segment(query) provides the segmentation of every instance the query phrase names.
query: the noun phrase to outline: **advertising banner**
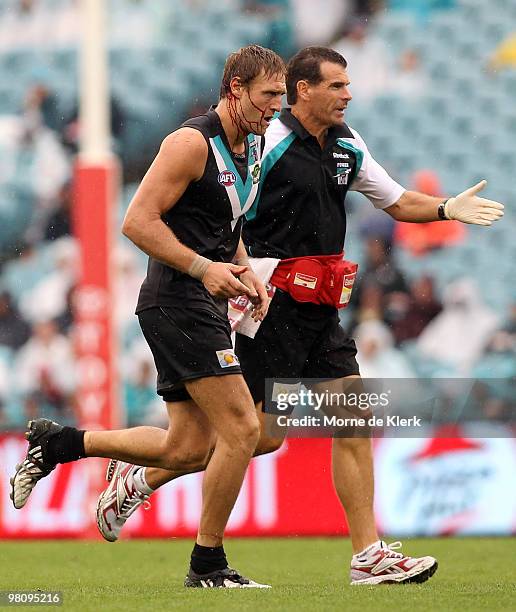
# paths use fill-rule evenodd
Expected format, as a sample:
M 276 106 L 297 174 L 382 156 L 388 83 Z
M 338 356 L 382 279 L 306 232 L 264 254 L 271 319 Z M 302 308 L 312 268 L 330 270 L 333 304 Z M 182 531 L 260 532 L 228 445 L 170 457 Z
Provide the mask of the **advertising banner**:
M 447 438 L 436 432 L 435 437 L 375 440 L 376 512 L 381 531 L 389 535 L 508 534 L 516 532 L 516 491 L 513 485 L 516 471 L 516 445 L 505 430 L 499 438 L 469 438 L 456 430 L 454 438 Z M 253 460 L 230 520 L 227 533 L 233 536 L 324 536 L 347 535 L 348 531 L 344 515 L 332 486 L 331 469 L 331 439 L 287 439 L 280 451 Z M 25 508 L 15 511 L 9 498 L 9 477 L 26 452 L 26 442 L 21 436 L 3 435 L 0 439 L 0 538 L 100 537 L 95 530 L 95 499 L 88 494 L 90 475 L 88 460 L 58 466 L 52 474 L 37 484 Z M 193 474 L 166 485 L 150 498 L 151 508 L 138 510 L 127 523 L 122 537 L 194 537 L 201 510 L 201 474 Z

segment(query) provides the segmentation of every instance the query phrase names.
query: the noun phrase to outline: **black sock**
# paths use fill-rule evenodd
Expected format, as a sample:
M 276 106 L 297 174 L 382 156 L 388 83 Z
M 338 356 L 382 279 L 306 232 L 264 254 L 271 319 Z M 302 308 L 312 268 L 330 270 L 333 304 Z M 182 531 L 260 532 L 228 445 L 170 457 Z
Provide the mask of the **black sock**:
M 64 463 L 73 461 L 85 457 L 84 440 L 85 431 L 71 427 L 65 426 L 61 432 L 49 438 L 44 454 L 44 460 L 49 463 Z
M 215 547 L 207 547 L 199 545 L 196 543 L 192 552 L 191 559 L 191 567 L 194 572 L 198 574 L 205 574 L 228 567 L 226 557 L 223 546 Z

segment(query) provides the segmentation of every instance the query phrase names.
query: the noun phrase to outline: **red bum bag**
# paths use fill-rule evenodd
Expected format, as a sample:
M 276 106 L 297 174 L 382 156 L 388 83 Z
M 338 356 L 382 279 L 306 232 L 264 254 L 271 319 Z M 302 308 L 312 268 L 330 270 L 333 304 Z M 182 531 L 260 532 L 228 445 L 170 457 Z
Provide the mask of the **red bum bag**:
M 299 302 L 309 302 L 330 305 L 338 309 L 346 307 L 349 302 L 358 267 L 356 263 L 342 259 L 343 254 L 320 256 L 310 256 L 281 260 L 270 279 L 271 284 L 289 293 L 293 299 Z

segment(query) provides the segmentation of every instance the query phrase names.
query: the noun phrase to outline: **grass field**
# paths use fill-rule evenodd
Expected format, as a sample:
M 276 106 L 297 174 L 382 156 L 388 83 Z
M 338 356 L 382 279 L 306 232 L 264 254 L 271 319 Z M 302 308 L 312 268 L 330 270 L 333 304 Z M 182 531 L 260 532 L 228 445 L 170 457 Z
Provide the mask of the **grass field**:
M 429 554 L 438 557 L 439 569 L 432 579 L 423 585 L 397 585 L 374 587 L 351 587 L 348 582 L 348 564 L 351 550 L 349 540 L 292 538 L 273 540 L 227 540 L 226 549 L 231 564 L 245 575 L 273 585 L 272 590 L 238 590 L 184 589 L 182 585 L 192 543 L 184 540 L 150 541 L 127 541 L 114 544 L 99 542 L 0 542 L 0 590 L 58 590 L 63 592 L 63 608 L 78 611 L 200 610 L 277 611 L 384 610 L 487 611 L 516 609 L 516 548 L 514 539 L 434 539 L 405 541 L 406 552 L 415 555 Z

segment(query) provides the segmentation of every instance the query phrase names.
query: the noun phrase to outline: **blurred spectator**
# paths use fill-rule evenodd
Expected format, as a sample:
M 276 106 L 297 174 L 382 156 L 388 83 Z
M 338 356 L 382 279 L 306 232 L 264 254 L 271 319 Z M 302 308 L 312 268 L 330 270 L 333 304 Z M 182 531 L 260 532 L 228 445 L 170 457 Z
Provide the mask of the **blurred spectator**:
M 79 110 L 78 104 L 76 102 L 73 109 L 67 118 L 63 121 L 62 138 L 63 143 L 70 152 L 74 153 L 78 152 L 80 135 Z M 110 121 L 111 135 L 114 140 L 116 145 L 118 140 L 122 137 L 126 123 L 126 112 L 116 98 L 112 96 L 110 99 Z
M 131 426 L 144 423 L 167 428 L 167 416 L 163 409 L 161 400 L 155 393 L 157 374 L 152 354 L 140 333 L 121 357 L 121 371 L 124 384 L 124 394 L 128 415 L 128 421 Z
M 74 298 L 77 285 L 73 285 L 67 291 L 65 299 L 65 307 L 61 314 L 54 319 L 60 333 L 67 335 L 72 329 L 74 322 Z
M 442 306 L 435 294 L 435 289 L 433 279 L 429 276 L 423 276 L 412 283 L 410 293 L 405 304 L 402 304 L 400 309 L 391 324 L 391 327 L 397 344 L 418 337 L 431 320 L 441 312 Z
M 328 41 L 333 40 L 342 27 L 342 25 L 351 14 L 352 8 L 352 3 L 341 0 L 321 0 L 308 2 L 305 0 L 291 0 L 291 4 L 293 12 L 293 21 L 295 25 L 295 32 L 297 36 L 296 44 L 299 48 L 310 45 L 327 45 Z
M 362 277 L 363 282 L 377 284 L 382 288 L 384 294 L 399 291 L 406 292 L 407 286 L 403 275 L 394 262 L 391 255 L 391 250 L 385 242 L 380 239 L 370 237 L 366 242 L 366 264 L 365 271 Z
M 4 249 L 22 239 L 27 242 L 35 243 L 42 238 L 48 217 L 56 207 L 59 192 L 70 176 L 70 161 L 56 134 L 46 126 L 37 124 L 30 124 L 24 116 L 0 118 L 0 155 L 2 159 L 0 166 L 0 203 L 7 195 L 11 205 L 7 208 L 0 205 L 0 226 L 4 231 L 0 241 L 0 248 Z M 6 240 L 5 230 L 8 226 L 10 232 L 8 245 L 1 244 Z
M 288 58 L 295 53 L 294 36 L 294 25 L 291 13 L 291 0 L 241 0 L 241 4 L 242 10 L 246 13 L 252 13 L 267 19 L 269 34 L 267 39 L 264 44 L 275 51 L 284 58 Z
M 135 250 L 127 247 L 126 245 L 119 245 L 116 249 L 114 255 L 115 270 L 114 279 L 115 286 L 114 295 L 116 296 L 115 313 L 115 320 L 121 331 L 128 325 L 135 321 L 134 310 L 138 295 L 144 276 L 138 265 Z
M 360 368 L 361 376 L 365 378 L 414 378 L 415 374 L 403 353 L 393 346 L 393 337 L 388 327 L 380 321 L 371 320 L 360 324 L 355 330 L 354 334 L 358 351 L 357 358 Z
M 498 71 L 506 69 L 512 69 L 516 68 L 516 33 L 513 33 L 499 44 L 492 54 L 489 60 L 488 66 L 491 71 Z
M 58 99 L 43 79 L 39 79 L 39 81 L 30 86 L 25 96 L 23 113 L 27 129 L 31 131 L 37 129 L 42 126 L 45 126 L 52 130 L 59 132 L 62 125 L 63 120 L 60 113 Z
M 34 324 L 32 337 L 19 352 L 15 367 L 17 375 L 17 388 L 24 398 L 26 405 L 26 409 L 32 413 L 36 408 L 54 410 L 60 413 L 66 413 L 71 407 L 75 383 L 74 358 L 70 340 L 58 332 L 56 324 L 52 321 L 42 321 Z
M 36 285 L 42 277 L 43 273 L 41 269 L 40 258 L 40 253 L 30 243 L 21 243 L 14 248 L 13 258 L 5 262 L 2 271 L 2 284 L 5 288 L 13 297 L 13 299 L 19 307 L 18 301 L 22 294 Z
M 348 66 L 347 70 L 351 83 L 350 89 L 352 94 L 360 103 L 384 92 L 389 84 L 390 72 L 387 61 L 388 53 L 384 43 L 378 39 L 372 40 L 368 38 L 366 24 L 363 18 L 353 18 L 349 23 L 348 30 L 346 34 L 331 46 L 346 59 Z
M 151 407 L 155 402 L 156 398 L 155 386 L 156 374 L 155 370 L 147 360 L 140 360 L 137 365 L 137 370 L 136 375 L 133 380 L 129 380 L 125 383 L 124 388 L 125 403 L 127 423 L 130 426 L 141 424 L 147 422 L 146 419 Z
M 17 0 L 16 5 L 16 9 L 19 15 L 27 15 L 32 13 L 35 7 L 35 0 Z
M 41 206 L 52 210 L 57 195 L 64 184 L 70 179 L 70 161 L 56 134 L 44 126 L 37 130 L 30 132 L 29 140 L 22 143 L 24 158 L 24 162 L 31 162 L 25 170 L 25 179 L 31 181 L 33 188 Z
M 385 244 L 391 245 L 393 241 L 395 222 L 391 216 L 371 207 L 367 208 L 364 207 L 359 226 L 360 236 L 364 239 L 372 238 L 381 240 Z
M 30 322 L 44 321 L 56 318 L 66 313 L 68 293 L 76 282 L 79 270 L 79 255 L 78 246 L 74 239 L 70 238 L 62 238 L 54 243 L 55 269 L 49 274 L 43 277 L 30 291 L 26 291 L 20 299 L 20 309 Z
M 394 234 L 395 243 L 406 248 L 415 256 L 421 256 L 432 250 L 459 243 L 464 240 L 466 233 L 465 225 L 457 221 L 437 221 L 423 224 L 396 222 Z M 437 174 L 431 170 L 419 170 L 413 174 L 410 181 L 412 189 L 430 195 L 444 198 L 441 185 Z
M 57 4 L 42 0 L 37 2 L 33 0 L 13 0 L 12 5 L 0 21 L 0 50 L 6 50 L 48 47 L 59 47 L 75 45 L 80 35 L 80 21 L 77 6 L 77 0 L 71 0 Z
M 364 271 L 360 275 L 359 292 L 361 284 L 364 287 L 370 285 L 378 286 L 381 290 L 383 295 L 388 299 L 390 294 L 398 292 L 407 293 L 407 285 L 403 275 L 396 265 L 391 256 L 391 251 L 386 242 L 380 238 L 369 237 L 366 241 L 366 261 Z
M 429 80 L 422 68 L 420 58 L 417 52 L 413 49 L 406 49 L 399 57 L 396 66 L 391 75 L 392 79 L 385 93 L 391 93 L 407 99 L 415 99 L 427 93 L 429 88 Z
M 30 336 L 30 327 L 16 307 L 9 292 L 3 291 L 0 295 L 0 344 L 15 350 L 20 348 L 27 341 Z
M 516 304 L 513 304 L 510 308 L 508 319 L 505 322 L 499 329 L 495 331 L 489 345 L 488 345 L 487 350 L 493 350 L 501 352 L 514 352 L 516 356 Z
M 383 316 L 383 293 L 379 286 L 375 284 L 366 284 L 361 288 L 359 296 L 356 296 L 357 307 L 353 319 L 356 324 L 371 320 L 381 320 Z
M 45 240 L 53 241 L 63 237 L 71 235 L 71 211 L 73 196 L 72 182 L 66 182 L 61 188 L 56 199 L 56 208 L 50 215 L 47 220 L 47 225 L 43 235 Z
M 445 292 L 443 302 L 444 309 L 425 328 L 417 341 L 417 345 L 422 355 L 448 363 L 455 367 L 460 375 L 470 375 L 472 365 L 478 360 L 498 323 L 498 317 L 482 302 L 482 293 L 471 279 L 464 278 L 449 285 Z
M 356 16 L 361 17 L 367 19 L 371 17 L 372 15 L 385 8 L 385 0 L 353 0 L 353 12 Z

